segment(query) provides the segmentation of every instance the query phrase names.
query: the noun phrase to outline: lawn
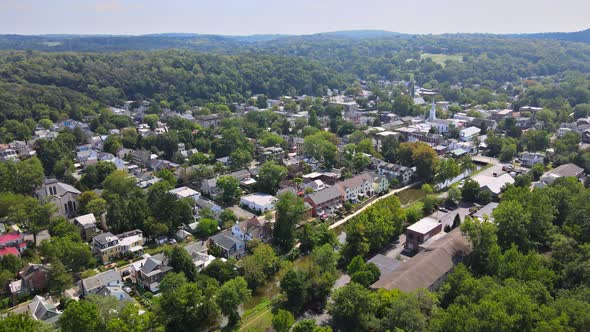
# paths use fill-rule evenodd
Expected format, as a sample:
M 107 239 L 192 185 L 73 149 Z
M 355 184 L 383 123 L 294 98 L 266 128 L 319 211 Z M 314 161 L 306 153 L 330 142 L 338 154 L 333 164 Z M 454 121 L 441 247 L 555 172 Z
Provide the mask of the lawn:
M 264 331 L 268 328 L 272 327 L 272 320 L 273 316 L 272 311 L 273 303 L 274 301 L 265 300 L 255 307 L 251 309 L 246 311 L 242 317 L 239 329 L 238 331 Z
M 432 61 L 443 66 L 444 66 L 446 61 L 448 60 L 461 62 L 463 57 L 462 56 L 457 54 L 453 55 L 449 54 L 437 54 L 425 53 L 421 55 L 422 60 L 423 59 L 428 58 L 432 59 Z

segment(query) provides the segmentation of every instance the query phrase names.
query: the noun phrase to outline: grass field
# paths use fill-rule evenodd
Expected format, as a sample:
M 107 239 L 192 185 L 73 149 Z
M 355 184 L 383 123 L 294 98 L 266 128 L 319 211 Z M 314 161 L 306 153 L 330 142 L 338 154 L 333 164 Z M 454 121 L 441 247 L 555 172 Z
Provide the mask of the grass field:
M 421 56 L 422 59 L 428 58 L 432 59 L 432 61 L 443 66 L 444 66 L 446 61 L 448 60 L 455 61 L 462 61 L 462 55 L 439 54 L 437 54 L 423 53 Z

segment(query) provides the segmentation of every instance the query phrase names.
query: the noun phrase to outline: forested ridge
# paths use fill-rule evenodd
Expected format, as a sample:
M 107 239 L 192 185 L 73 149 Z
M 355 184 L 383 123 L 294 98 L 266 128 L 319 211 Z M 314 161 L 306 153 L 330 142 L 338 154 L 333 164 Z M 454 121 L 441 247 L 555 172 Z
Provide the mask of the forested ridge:
M 277 97 L 284 94 L 297 95 L 301 94 L 323 95 L 328 87 L 342 88 L 350 79 L 313 61 L 300 58 L 262 55 L 235 56 L 202 54 L 188 51 L 168 50 L 155 52 L 87 53 L 46 53 L 4 52 L 0 54 L 0 113 L 7 118 L 21 118 L 13 115 L 31 108 L 36 104 L 45 104 L 52 108 L 67 110 L 73 107 L 87 107 L 93 100 L 105 105 L 115 105 L 125 100 L 137 100 L 143 98 L 150 98 L 191 101 L 196 100 L 206 101 L 241 102 L 253 94 L 264 94 L 270 97 Z

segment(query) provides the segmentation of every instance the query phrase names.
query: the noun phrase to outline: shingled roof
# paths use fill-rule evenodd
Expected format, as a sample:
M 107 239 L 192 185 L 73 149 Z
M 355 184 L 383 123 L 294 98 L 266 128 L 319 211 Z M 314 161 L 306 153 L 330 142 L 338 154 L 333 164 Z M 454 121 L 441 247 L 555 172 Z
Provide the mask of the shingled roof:
M 411 259 L 403 263 L 396 269 L 389 273 L 382 275 L 378 281 L 371 285 L 372 288 L 398 289 L 405 292 L 410 292 L 420 288 L 430 289 L 434 285 L 449 272 L 467 255 L 473 251 L 471 245 L 458 228 L 429 245 L 424 244 L 425 251 L 419 253 Z

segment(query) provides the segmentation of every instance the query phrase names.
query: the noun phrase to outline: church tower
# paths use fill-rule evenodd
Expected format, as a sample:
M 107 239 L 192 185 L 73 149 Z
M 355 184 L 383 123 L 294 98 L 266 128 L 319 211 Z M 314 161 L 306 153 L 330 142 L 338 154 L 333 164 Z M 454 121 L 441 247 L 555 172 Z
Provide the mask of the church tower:
M 431 108 L 430 110 L 428 120 L 430 122 L 432 122 L 436 120 L 436 110 L 434 98 L 433 97 L 432 102 Z

